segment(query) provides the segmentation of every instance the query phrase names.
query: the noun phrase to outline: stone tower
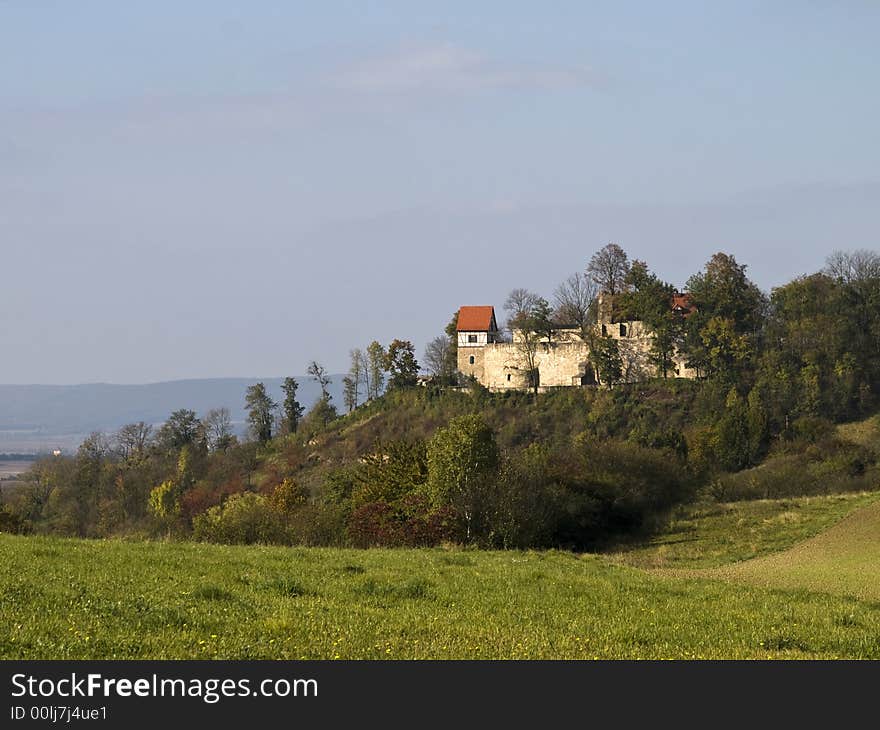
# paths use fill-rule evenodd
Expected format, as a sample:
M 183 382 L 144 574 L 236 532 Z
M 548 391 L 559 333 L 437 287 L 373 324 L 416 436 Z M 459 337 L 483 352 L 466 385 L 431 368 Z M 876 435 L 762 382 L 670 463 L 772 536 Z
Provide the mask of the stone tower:
M 481 383 L 485 381 L 485 347 L 498 341 L 500 337 L 493 306 L 462 306 L 459 311 L 457 325 L 457 356 L 458 370 L 466 376 L 473 376 Z

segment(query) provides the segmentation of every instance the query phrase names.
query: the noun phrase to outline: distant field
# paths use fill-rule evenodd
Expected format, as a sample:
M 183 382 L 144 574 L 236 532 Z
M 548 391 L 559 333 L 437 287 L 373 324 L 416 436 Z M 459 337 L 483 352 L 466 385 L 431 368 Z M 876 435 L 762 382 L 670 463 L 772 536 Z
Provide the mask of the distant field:
M 211 546 L 194 544 L 104 542 L 0 535 L 0 658 L 822 658 L 880 658 L 880 603 L 813 591 L 782 571 L 765 586 L 734 582 L 752 577 L 723 575 L 724 580 L 658 574 L 612 563 L 603 557 L 555 552 L 494 552 L 431 550 L 358 550 Z M 867 558 L 869 577 L 876 578 L 877 554 L 859 536 L 850 562 L 853 572 Z M 832 575 L 838 566 L 830 557 L 821 570 Z M 843 535 L 829 543 L 846 552 L 846 539 Z M 865 541 L 873 528 L 865 523 Z M 790 581 L 793 590 L 776 587 Z
M 0 460 L 0 481 L 2 479 L 19 475 L 29 470 L 33 463 L 32 461 L 6 461 Z

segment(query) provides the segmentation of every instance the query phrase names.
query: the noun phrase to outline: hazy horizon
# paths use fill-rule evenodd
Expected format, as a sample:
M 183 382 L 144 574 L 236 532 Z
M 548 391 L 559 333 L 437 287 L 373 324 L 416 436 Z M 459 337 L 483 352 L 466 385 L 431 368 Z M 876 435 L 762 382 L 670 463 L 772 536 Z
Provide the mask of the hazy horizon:
M 461 304 L 502 304 L 509 289 L 525 286 L 546 295 L 611 240 L 679 287 L 717 250 L 732 252 L 764 290 L 819 268 L 833 249 L 879 248 L 880 148 L 876 141 L 879 6 L 856 1 L 827 6 L 795 2 L 715 4 L 634 2 L 602 7 L 563 2 L 551 8 L 497 2 L 419 7 L 393 2 L 363 9 L 333 2 L 304 8 L 278 2 L 156 2 L 140 6 L 97 0 L 65 5 L 10 0 L 0 6 L 0 384 L 138 384 L 239 376 L 247 372 L 302 373 L 313 358 L 335 373 L 347 371 L 349 349 L 399 338 L 413 340 L 419 357 Z

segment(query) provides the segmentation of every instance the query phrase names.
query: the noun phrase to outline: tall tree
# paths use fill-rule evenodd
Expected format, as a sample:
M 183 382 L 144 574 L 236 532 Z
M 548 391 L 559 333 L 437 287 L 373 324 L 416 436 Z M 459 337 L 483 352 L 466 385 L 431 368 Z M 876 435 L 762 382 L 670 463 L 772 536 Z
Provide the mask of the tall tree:
M 419 365 L 415 355 L 415 349 L 412 343 L 407 340 L 396 339 L 389 345 L 385 359 L 385 368 L 389 374 L 389 388 L 411 387 L 417 384 Z
M 514 347 L 519 352 L 524 368 L 528 385 L 537 394 L 540 383 L 537 362 L 537 354 L 542 341 L 551 341 L 555 332 L 555 325 L 551 308 L 546 300 L 536 295 L 531 295 L 528 299 L 528 309 L 509 309 L 512 314 L 509 321 Z M 522 301 L 521 297 L 515 293 L 519 290 L 514 290 L 508 300 Z
M 713 255 L 706 264 L 703 271 L 690 277 L 687 283 L 687 289 L 696 307 L 701 318 L 707 320 L 712 317 L 719 317 L 732 320 L 736 331 L 740 333 L 755 333 L 761 328 L 766 311 L 767 302 L 764 294 L 746 275 L 747 266 L 737 262 L 734 256 L 720 252 Z
M 308 368 L 308 374 L 314 378 L 321 388 L 322 394 L 318 401 L 313 405 L 306 418 L 312 425 L 319 423 L 325 426 L 329 422 L 337 417 L 337 411 L 334 405 L 331 403 L 332 397 L 329 392 L 328 387 L 332 381 L 326 371 L 325 367 L 316 361 L 312 361 Z
M 286 377 L 281 386 L 284 397 L 282 405 L 284 424 L 288 433 L 292 434 L 296 432 L 304 412 L 304 408 L 297 399 L 298 383 L 294 377 Z
M 161 426 L 156 435 L 157 445 L 164 451 L 178 450 L 187 445 L 195 443 L 201 430 L 201 424 L 194 411 L 187 409 L 180 409 L 173 412 L 165 423 Z
M 246 393 L 246 408 L 248 412 L 248 421 L 253 434 L 259 443 L 267 443 L 272 437 L 272 428 L 274 420 L 274 411 L 277 405 L 269 395 L 263 383 L 259 382 L 253 386 L 249 386 Z
M 749 363 L 757 348 L 767 309 L 767 299 L 761 291 L 746 275 L 746 265 L 739 264 L 733 256 L 725 253 L 716 253 L 705 266 L 703 271 L 689 278 L 687 287 L 696 310 L 687 319 L 685 344 L 689 365 L 706 375 L 725 379 L 731 382 Z
M 593 255 L 587 266 L 586 273 L 598 287 L 599 291 L 613 296 L 624 290 L 627 275 L 630 267 L 628 257 L 624 250 L 617 244 L 609 243 Z
M 486 520 L 485 510 L 488 494 L 494 486 L 500 459 L 500 454 L 493 431 L 479 415 L 467 415 L 453 418 L 446 427 L 439 429 L 429 443 L 427 449 L 428 476 L 425 488 L 430 499 L 435 506 L 451 505 L 460 515 L 464 524 L 466 540 L 478 537 Z
M 458 333 L 457 329 L 458 323 L 458 311 L 456 311 L 451 318 L 449 322 L 444 329 L 444 332 L 448 338 L 450 343 L 450 349 L 448 354 L 449 362 L 449 369 L 455 379 L 458 368 Z
M 202 420 L 202 427 L 206 444 L 209 451 L 216 452 L 223 452 L 230 448 L 236 439 L 233 434 L 231 415 L 228 408 L 210 409 Z
M 374 399 L 379 397 L 383 391 L 385 383 L 385 350 L 379 342 L 373 340 L 367 348 L 366 356 L 367 358 L 367 372 L 369 383 L 368 394 L 370 399 Z
M 846 319 L 847 336 L 850 341 L 849 350 L 859 364 L 868 388 L 876 387 L 880 378 L 880 254 L 863 249 L 850 252 L 836 251 L 829 257 L 825 271 L 837 281 L 840 287 L 841 313 Z
M 115 442 L 117 450 L 123 459 L 137 459 L 143 456 L 150 439 L 153 430 L 152 426 L 141 421 L 136 423 L 127 424 L 121 427 L 117 432 L 115 436 Z
M 554 293 L 555 305 L 555 318 L 560 324 L 569 325 L 575 325 L 579 328 L 582 338 L 586 339 L 587 335 L 595 320 L 595 308 L 594 304 L 597 292 L 597 287 L 594 281 L 585 274 L 574 273 L 558 286 Z
M 360 397 L 363 392 L 362 385 L 365 381 L 366 377 L 365 358 L 364 353 L 358 347 L 350 351 L 350 367 L 347 377 L 349 383 L 344 382 L 344 388 L 348 390 L 352 396 L 349 411 L 358 406 L 360 401 Z
M 312 361 L 308 367 L 307 372 L 320 386 L 322 394 L 322 399 L 329 402 L 331 398 L 328 388 L 332 381 L 327 372 L 325 367 L 316 361 Z
M 343 393 L 343 402 L 348 412 L 350 412 L 356 408 L 358 404 L 358 385 L 356 380 L 350 375 L 346 375 L 342 377 Z
M 619 348 L 618 341 L 610 336 L 597 336 L 592 338 L 590 346 L 590 354 L 596 374 L 597 382 L 607 386 L 612 386 L 621 381 L 623 374 L 623 362 Z
M 454 371 L 454 367 L 451 355 L 453 344 L 448 336 L 442 335 L 433 339 L 426 345 L 424 359 L 429 373 L 439 380 L 443 384 L 453 381 Z
M 524 288 L 516 288 L 510 292 L 503 306 L 504 311 L 507 313 L 507 319 L 506 328 L 512 332 L 515 328 L 515 322 L 521 322 L 524 318 L 532 315 L 540 297 L 536 294 Z

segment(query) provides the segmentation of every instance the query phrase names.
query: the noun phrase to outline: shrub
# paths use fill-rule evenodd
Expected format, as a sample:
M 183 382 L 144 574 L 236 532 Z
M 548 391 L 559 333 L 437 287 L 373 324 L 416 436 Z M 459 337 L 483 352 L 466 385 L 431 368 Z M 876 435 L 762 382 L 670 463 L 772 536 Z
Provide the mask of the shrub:
M 397 547 L 413 547 L 437 545 L 452 538 L 455 531 L 455 514 L 447 505 L 435 509 L 424 495 L 410 495 L 394 505 L 383 502 L 374 502 L 363 505 L 354 511 L 349 519 L 347 532 L 349 540 L 354 546 L 363 548 L 376 546 Z
M 859 446 L 831 439 L 808 447 L 804 452 L 796 454 L 784 454 L 772 457 L 758 467 L 734 474 L 721 476 L 712 482 L 708 490 L 710 496 L 719 501 L 731 501 L 753 499 L 773 499 L 798 496 L 805 496 L 877 489 L 880 484 L 880 472 L 869 451 Z
M 271 508 L 264 496 L 248 492 L 230 497 L 224 504 L 212 507 L 206 512 L 195 517 L 193 521 L 194 536 L 199 540 L 229 544 L 280 543 L 289 542 L 285 526 L 278 513 Z

